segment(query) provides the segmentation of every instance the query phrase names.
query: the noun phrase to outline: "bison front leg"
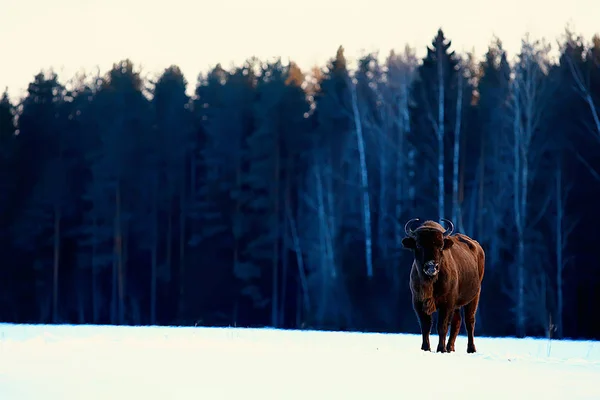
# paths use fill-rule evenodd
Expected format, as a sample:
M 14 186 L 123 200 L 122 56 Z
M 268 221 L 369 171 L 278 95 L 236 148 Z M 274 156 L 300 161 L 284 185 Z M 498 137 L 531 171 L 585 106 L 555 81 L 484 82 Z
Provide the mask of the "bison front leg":
M 432 318 L 431 314 L 428 314 L 420 302 L 413 302 L 413 305 L 418 318 L 422 335 L 422 343 L 421 350 L 426 351 L 431 351 L 429 336 L 431 331 L 432 323 Z
M 446 339 L 448 331 L 449 322 L 454 313 L 454 307 L 444 307 L 438 309 L 438 315 L 437 328 L 439 339 L 437 348 L 437 352 L 441 352 L 443 353 L 447 352 L 446 345 Z

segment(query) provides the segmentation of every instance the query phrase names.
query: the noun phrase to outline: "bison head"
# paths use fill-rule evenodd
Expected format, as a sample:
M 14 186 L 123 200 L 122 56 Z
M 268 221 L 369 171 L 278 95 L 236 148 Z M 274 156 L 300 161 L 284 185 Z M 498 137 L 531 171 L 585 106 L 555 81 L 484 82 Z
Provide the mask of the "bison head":
M 449 220 L 443 218 L 440 220 L 448 225 L 448 229 L 444 229 L 439 223 L 432 221 L 427 221 L 420 226 L 416 230 L 411 229 L 411 225 L 419 220 L 417 217 L 407 222 L 405 226 L 405 232 L 407 236 L 402 240 L 402 244 L 405 249 L 413 250 L 415 262 L 419 270 L 429 277 L 433 277 L 438 274 L 440 265 L 443 257 L 443 251 L 448 249 L 453 246 L 453 241 L 448 236 L 454 231 L 454 224 Z

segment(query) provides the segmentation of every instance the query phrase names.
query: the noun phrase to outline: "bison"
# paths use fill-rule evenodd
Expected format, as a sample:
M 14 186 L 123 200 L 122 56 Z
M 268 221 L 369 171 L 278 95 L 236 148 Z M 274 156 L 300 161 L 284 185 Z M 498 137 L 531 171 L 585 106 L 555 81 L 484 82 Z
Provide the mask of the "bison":
M 437 309 L 438 313 L 437 329 L 439 337 L 437 352 L 455 352 L 455 341 L 460 329 L 461 321 L 460 308 L 464 307 L 465 323 L 468 337 L 467 354 L 476 352 L 474 341 L 474 326 L 484 273 L 485 255 L 484 251 L 478 242 L 463 234 L 452 235 L 455 226 L 449 219 L 440 219 L 448 226 L 447 230 L 440 224 L 430 220 L 426 221 L 414 230 L 410 227 L 420 219 L 415 218 L 408 221 L 405 226 L 406 237 L 402 239 L 403 248 L 412 250 L 414 257 L 410 277 L 413 308 L 419 320 L 422 336 L 422 350 L 431 351 L 429 337 L 432 324 L 432 315 Z M 446 336 L 451 322 L 450 335 L 446 346 Z

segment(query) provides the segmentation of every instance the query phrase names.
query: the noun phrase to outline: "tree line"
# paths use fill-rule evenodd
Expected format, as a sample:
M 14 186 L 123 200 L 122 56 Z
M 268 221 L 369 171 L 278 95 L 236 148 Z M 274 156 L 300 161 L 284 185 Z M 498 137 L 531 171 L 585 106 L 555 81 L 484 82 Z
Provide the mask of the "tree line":
M 250 60 L 228 71 L 219 65 L 198 77 L 193 96 L 186 95 L 187 81 L 177 66 L 171 66 L 155 79 L 146 79 L 130 60 L 119 61 L 105 74 L 75 76 L 65 84 L 52 71 L 36 74 L 23 99 L 11 100 L 5 92 L 0 102 L 0 282 L 0 320 L 15 322 L 212 325 L 404 332 L 418 332 L 407 284 L 413 254 L 401 248 L 405 220 L 451 218 L 457 231 L 475 237 L 486 250 L 487 260 L 477 331 L 489 335 L 600 337 L 599 327 L 587 317 L 595 309 L 600 278 L 597 272 L 596 230 L 600 223 L 596 202 L 600 179 L 600 36 L 587 40 L 569 31 L 559 41 L 559 57 L 552 60 L 548 43 L 525 36 L 518 54 L 509 55 L 495 38 L 481 61 L 472 54 L 457 54 L 440 28 L 421 60 L 409 46 L 380 62 L 377 54 L 365 54 L 351 71 L 341 46 L 327 65 L 305 74 L 294 62 Z

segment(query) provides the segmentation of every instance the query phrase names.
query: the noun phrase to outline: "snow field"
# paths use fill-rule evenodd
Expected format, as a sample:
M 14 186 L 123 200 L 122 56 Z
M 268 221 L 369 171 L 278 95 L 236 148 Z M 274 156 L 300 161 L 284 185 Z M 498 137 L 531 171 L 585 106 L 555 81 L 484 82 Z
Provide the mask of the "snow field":
M 300 399 L 402 399 L 414 396 L 424 399 L 437 397 L 468 399 L 600 399 L 600 343 L 591 341 L 550 341 L 546 339 L 476 338 L 477 354 L 466 354 L 466 337 L 458 336 L 455 353 L 445 354 L 427 353 L 420 350 L 420 335 L 298 331 L 262 329 L 216 328 L 18 325 L 0 324 L 0 400 L 128 399 Z M 437 335 L 432 335 L 432 347 L 437 346 Z

